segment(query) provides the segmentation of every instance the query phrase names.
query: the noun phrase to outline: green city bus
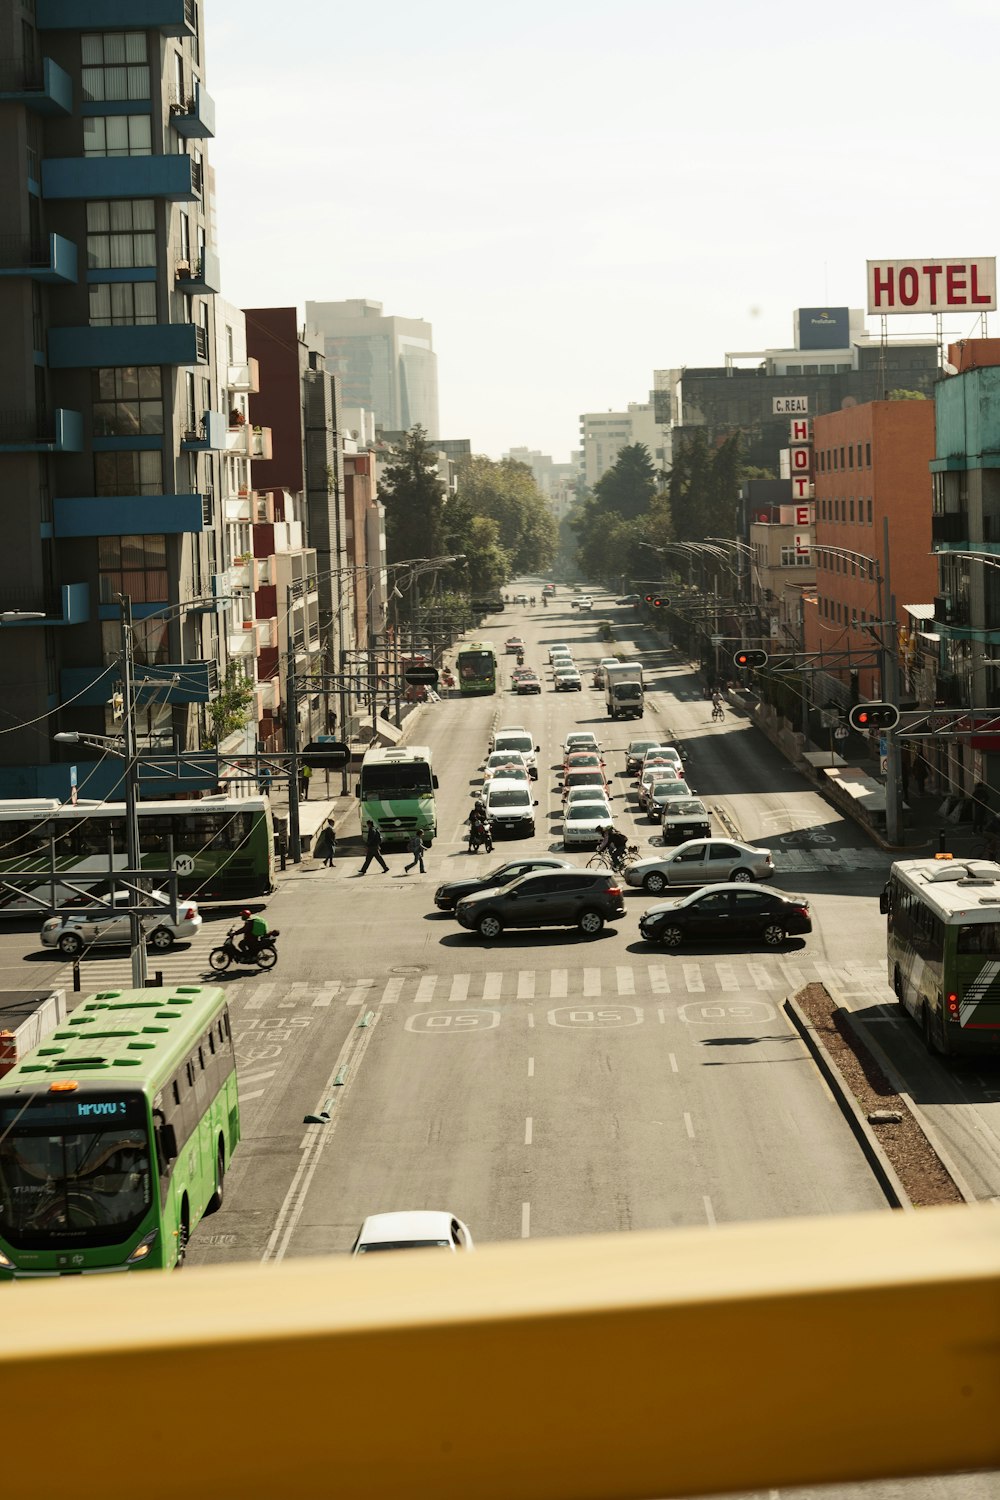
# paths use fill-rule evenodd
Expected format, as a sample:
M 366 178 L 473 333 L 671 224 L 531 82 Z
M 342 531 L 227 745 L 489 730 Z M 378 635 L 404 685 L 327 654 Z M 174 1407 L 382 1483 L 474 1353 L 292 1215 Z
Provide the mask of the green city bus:
M 480 695 L 495 694 L 497 689 L 497 659 L 494 647 L 486 642 L 472 642 L 461 648 L 456 655 L 456 670 L 461 695 Z
M 183 1262 L 189 1238 L 203 1216 L 222 1206 L 225 1175 L 240 1137 L 236 1065 L 227 1001 L 220 987 L 182 986 L 105 992 L 87 998 L 56 1031 L 0 1078 L 0 1280 L 171 1268 Z
M 213 899 L 238 900 L 270 893 L 275 883 L 274 830 L 268 798 L 220 796 L 194 800 L 138 802 L 140 864 L 151 869 L 165 868 L 170 838 L 179 872 L 179 894 L 206 902 Z M 67 876 L 75 886 L 107 877 L 110 857 L 116 869 L 127 867 L 124 803 L 111 802 L 64 805 L 52 799 L 30 799 L 22 801 L 0 801 L 0 881 L 8 870 L 39 870 L 38 883 L 23 875 L 11 882 L 18 889 L 0 888 L 0 915 L 14 915 L 62 904 L 77 893 L 57 883 L 53 900 L 50 865 L 50 839 L 54 839 L 55 873 Z M 32 890 L 37 900 L 18 893 Z
M 1000 1053 L 1000 866 L 994 862 L 946 857 L 896 861 L 880 900 L 880 910 L 887 915 L 887 977 L 900 1005 L 919 1022 L 928 1051 L 967 1056 Z
M 433 774 L 431 752 L 427 746 L 374 747 L 365 752 L 355 793 L 359 799 L 360 829 L 363 836 L 370 820 L 379 828 L 386 843 L 407 843 L 416 828 L 423 833 L 425 844 L 430 844 L 437 833 L 435 792 L 438 786 L 437 777 Z

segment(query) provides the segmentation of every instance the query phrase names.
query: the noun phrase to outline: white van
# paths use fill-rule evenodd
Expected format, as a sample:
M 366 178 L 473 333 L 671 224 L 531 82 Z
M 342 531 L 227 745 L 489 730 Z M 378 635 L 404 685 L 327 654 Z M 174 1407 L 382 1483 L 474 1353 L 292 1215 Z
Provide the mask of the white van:
M 485 790 L 485 802 L 487 815 L 492 820 L 494 833 L 498 835 L 509 833 L 535 834 L 535 809 L 539 802 L 532 798 L 530 786 L 526 783 L 497 777 L 489 783 Z
M 538 778 L 537 755 L 540 751 L 540 747 L 533 744 L 532 736 L 524 729 L 498 729 L 493 741 L 492 752 L 516 751 L 522 755 L 530 777 L 533 781 Z

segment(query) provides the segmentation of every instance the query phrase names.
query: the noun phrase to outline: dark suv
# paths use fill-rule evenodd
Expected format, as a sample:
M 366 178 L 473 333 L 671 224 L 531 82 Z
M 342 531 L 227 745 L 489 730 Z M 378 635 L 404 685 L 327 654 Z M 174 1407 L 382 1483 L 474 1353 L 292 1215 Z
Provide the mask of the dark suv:
M 525 875 L 503 888 L 461 900 L 455 906 L 455 915 L 462 926 L 478 931 L 483 938 L 494 939 L 507 927 L 576 926 L 585 936 L 596 936 L 607 921 L 613 921 L 625 915 L 623 895 L 617 876 L 608 871 L 565 870 Z

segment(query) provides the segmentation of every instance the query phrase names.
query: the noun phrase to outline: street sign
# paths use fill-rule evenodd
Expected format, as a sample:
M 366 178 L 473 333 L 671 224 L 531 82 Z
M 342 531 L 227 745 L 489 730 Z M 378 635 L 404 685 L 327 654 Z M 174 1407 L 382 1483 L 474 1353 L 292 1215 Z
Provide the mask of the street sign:
M 845 727 L 841 726 L 834 730 L 834 738 L 838 740 L 846 739 L 849 734 L 849 730 Z
M 299 752 L 299 765 L 308 765 L 311 770 L 326 770 L 343 766 L 350 757 L 350 749 L 348 745 L 329 736 L 322 736 L 308 744 Z
M 181 854 L 174 857 L 173 868 L 178 875 L 191 875 L 194 871 L 195 865 L 194 858 L 189 855 Z

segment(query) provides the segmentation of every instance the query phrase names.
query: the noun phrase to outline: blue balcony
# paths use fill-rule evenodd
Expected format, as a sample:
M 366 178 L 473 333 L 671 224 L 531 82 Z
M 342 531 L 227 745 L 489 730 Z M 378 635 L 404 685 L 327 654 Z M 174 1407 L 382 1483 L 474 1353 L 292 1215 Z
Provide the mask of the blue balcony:
M 175 99 L 170 106 L 170 124 L 177 134 L 187 139 L 209 139 L 215 136 L 215 102 L 204 90 L 200 81 L 195 78 L 192 93 L 183 99 Z
M 58 586 L 53 597 L 40 597 L 36 590 L 0 588 L 0 614 L 12 615 L 23 614 L 24 619 L 12 618 L 0 619 L 0 630 L 68 626 L 86 623 L 90 617 L 90 588 L 87 582 Z
M 36 23 L 39 30 L 101 31 L 106 30 L 143 30 L 156 29 L 165 35 L 179 37 L 197 35 L 197 22 L 195 0 L 90 0 L 83 6 L 76 0 L 37 0 Z
M 19 277 L 52 284 L 75 284 L 78 280 L 77 248 L 73 242 L 58 234 L 52 234 L 35 240 L 25 236 L 5 236 L 0 239 L 0 277 Z
M 204 529 L 203 495 L 187 494 L 102 497 L 55 498 L 53 502 L 55 538 L 160 534 L 201 533 Z
M 226 447 L 228 419 L 224 413 L 212 411 L 205 411 L 196 427 L 184 433 L 181 443 L 181 449 L 188 452 L 211 451 L 222 452 Z
M 67 409 L 57 408 L 49 413 L 9 412 L 0 413 L 0 453 L 83 453 L 83 425 L 81 413 Z
M 99 327 L 81 326 L 50 329 L 48 335 L 48 365 L 53 369 L 114 367 L 121 366 L 192 366 L 208 364 L 209 350 L 207 332 L 199 325 L 179 323 Z
M 49 116 L 71 115 L 73 109 L 73 90 L 71 76 L 46 56 L 36 67 L 20 62 L 0 62 L 0 102 L 19 102 L 34 113 Z
M 115 663 L 105 668 L 98 666 L 68 667 L 60 670 L 60 701 L 65 704 L 72 699 L 74 708 L 94 707 L 109 703 L 116 684 L 121 679 L 121 668 Z
M 171 201 L 190 201 L 200 197 L 204 170 L 188 156 L 179 154 L 123 157 L 93 157 L 45 158 L 41 165 L 41 185 L 43 198 L 50 200 L 118 199 L 125 198 L 159 198 Z
M 205 249 L 195 264 L 179 260 L 175 267 L 175 276 L 176 290 L 189 295 L 217 293 L 221 288 L 221 275 L 219 258 L 216 252 Z

